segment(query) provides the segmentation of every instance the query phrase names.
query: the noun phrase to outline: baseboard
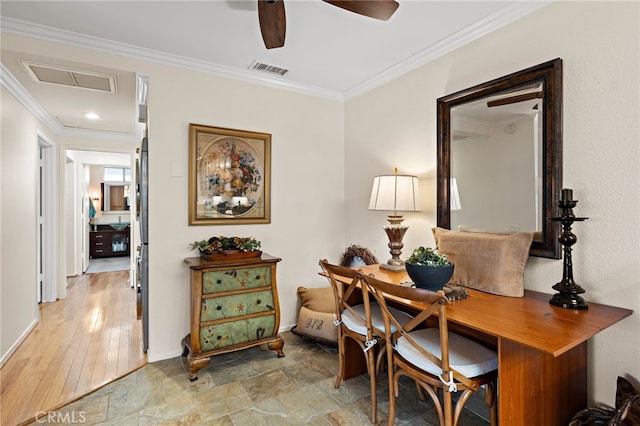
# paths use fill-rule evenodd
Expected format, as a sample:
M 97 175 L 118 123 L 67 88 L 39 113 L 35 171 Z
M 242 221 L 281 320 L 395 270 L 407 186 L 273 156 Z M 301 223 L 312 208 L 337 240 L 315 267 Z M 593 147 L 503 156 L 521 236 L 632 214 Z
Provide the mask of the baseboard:
M 157 355 L 152 353 L 151 349 L 147 351 L 148 362 L 151 363 L 182 356 L 183 351 L 181 349 L 177 351 L 172 351 Z
M 280 326 L 278 332 L 281 333 L 289 331 L 297 324 L 292 324 L 290 325 Z
M 39 320 L 36 318 L 25 330 L 22 334 L 13 345 L 9 349 L 5 355 L 4 353 L 1 359 L 0 357 L 0 366 L 1 368 L 4 364 L 13 354 L 36 326 L 38 324 Z

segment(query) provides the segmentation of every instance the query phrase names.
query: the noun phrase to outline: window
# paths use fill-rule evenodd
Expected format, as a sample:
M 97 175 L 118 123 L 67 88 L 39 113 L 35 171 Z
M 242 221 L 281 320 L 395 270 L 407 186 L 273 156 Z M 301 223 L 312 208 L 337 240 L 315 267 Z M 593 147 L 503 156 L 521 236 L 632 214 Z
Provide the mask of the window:
M 131 182 L 131 168 L 104 167 L 104 182 Z

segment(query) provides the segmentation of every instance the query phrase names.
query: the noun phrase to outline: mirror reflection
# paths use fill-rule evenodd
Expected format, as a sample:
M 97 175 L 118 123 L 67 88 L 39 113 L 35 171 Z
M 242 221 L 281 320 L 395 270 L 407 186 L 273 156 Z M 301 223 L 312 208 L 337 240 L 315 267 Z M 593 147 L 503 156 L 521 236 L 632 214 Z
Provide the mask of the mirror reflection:
M 104 183 L 101 183 L 102 201 L 102 212 L 117 211 L 126 211 L 130 210 L 130 186 L 119 183 L 115 184 Z
M 543 117 L 543 92 L 542 83 L 536 83 L 530 87 L 515 91 L 505 91 L 482 99 L 457 106 L 451 109 L 451 186 L 452 190 L 451 205 L 451 229 L 472 230 L 501 233 L 506 232 L 539 232 L 542 228 L 542 154 L 541 140 Z M 542 236 L 538 234 L 533 238 L 540 240 Z
M 562 185 L 562 60 L 558 58 L 460 91 L 437 100 L 437 226 L 454 230 L 499 233 L 522 232 L 535 232 L 529 255 L 559 259 L 560 253 L 558 240 L 559 224 L 551 219 L 559 214 L 557 203 Z

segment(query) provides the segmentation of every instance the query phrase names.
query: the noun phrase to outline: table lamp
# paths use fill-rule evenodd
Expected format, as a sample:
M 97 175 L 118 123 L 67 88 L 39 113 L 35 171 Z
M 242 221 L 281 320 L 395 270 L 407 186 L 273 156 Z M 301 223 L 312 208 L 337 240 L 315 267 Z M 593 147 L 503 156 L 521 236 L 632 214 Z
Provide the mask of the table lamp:
M 369 210 L 388 211 L 393 212 L 386 217 L 390 225 L 383 227 L 389 239 L 388 245 L 392 257 L 386 263 L 379 266 L 383 269 L 394 271 L 401 271 L 405 269 L 404 261 L 399 258 L 403 247 L 402 241 L 408 227 L 402 225 L 404 217 L 397 212 L 409 211 L 413 212 L 420 211 L 420 202 L 418 180 L 417 176 L 399 175 L 395 167 L 393 175 L 376 176 L 374 179 L 369 206 Z

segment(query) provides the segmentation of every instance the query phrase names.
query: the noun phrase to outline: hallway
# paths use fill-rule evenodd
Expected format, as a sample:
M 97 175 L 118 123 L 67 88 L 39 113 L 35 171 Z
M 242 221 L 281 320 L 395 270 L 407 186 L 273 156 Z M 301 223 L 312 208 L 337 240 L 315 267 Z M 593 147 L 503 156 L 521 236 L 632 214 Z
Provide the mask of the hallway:
M 14 425 L 33 417 L 40 411 L 49 410 L 79 398 L 91 391 L 146 364 L 148 359 L 142 349 L 141 321 L 136 319 L 136 296 L 128 281 L 129 271 L 88 274 L 68 278 L 68 293 L 66 299 L 40 305 L 40 322 L 0 370 L 1 425 Z

